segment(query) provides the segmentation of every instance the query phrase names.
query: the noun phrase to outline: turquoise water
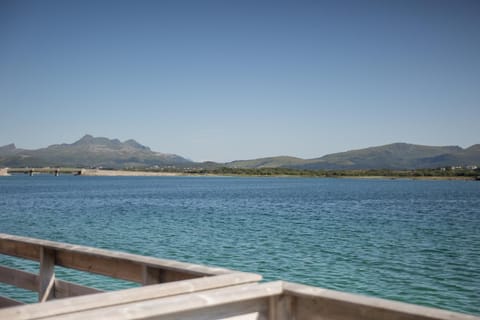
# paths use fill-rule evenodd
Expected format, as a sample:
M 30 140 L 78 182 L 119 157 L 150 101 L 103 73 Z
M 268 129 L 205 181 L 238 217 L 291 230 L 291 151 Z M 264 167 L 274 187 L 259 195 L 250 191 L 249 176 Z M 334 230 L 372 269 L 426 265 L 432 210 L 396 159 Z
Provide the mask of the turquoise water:
M 0 177 L 0 232 L 47 239 L 223 267 L 262 274 L 266 280 L 282 279 L 318 286 L 470 313 L 480 314 L 480 183 L 472 181 L 437 181 L 269 178 L 159 177 L 121 177 L 25 176 Z M 82 273 L 59 270 L 60 277 L 107 289 L 127 287 L 131 284 L 101 278 L 92 278 Z M 9 295 L 26 301 L 36 299 L 31 295 L 1 284 L 0 295 Z M 0 263 L 34 270 L 38 265 L 0 256 Z

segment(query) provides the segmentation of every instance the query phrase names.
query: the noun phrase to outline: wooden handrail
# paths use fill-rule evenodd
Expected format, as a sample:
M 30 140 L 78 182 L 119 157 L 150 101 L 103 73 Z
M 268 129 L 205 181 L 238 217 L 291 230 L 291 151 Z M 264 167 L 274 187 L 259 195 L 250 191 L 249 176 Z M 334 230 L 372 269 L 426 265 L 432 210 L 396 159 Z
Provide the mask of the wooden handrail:
M 311 320 L 315 319 L 346 320 L 480 320 L 477 316 L 380 299 L 351 294 L 280 281 L 260 284 L 247 284 L 222 287 L 211 287 L 207 290 L 180 291 L 177 283 L 173 283 L 123 290 L 101 294 L 102 299 L 89 296 L 53 301 L 47 304 L 38 304 L 9 308 L 0 311 L 0 318 L 21 320 L 53 318 L 58 320 L 63 319 L 154 319 L 220 319 Z M 189 284 L 196 286 L 208 278 L 177 282 L 183 286 Z M 211 277 L 212 282 L 215 278 L 230 277 L 234 274 Z M 177 294 L 172 294 L 172 290 Z
M 59 266 L 103 275 L 144 284 L 145 282 L 152 283 L 169 282 L 200 277 L 230 273 L 234 272 L 228 269 L 198 265 L 163 259 L 83 246 L 11 235 L 0 233 L 0 254 L 3 254 L 35 261 L 40 261 L 41 251 L 46 249 L 52 252 L 54 264 Z
M 283 288 L 284 303 L 283 307 L 288 310 L 287 312 L 293 314 L 295 320 L 302 320 L 311 319 L 312 314 L 321 319 L 330 319 L 381 320 L 393 319 L 400 320 L 480 320 L 477 316 L 460 313 L 395 301 L 326 289 L 288 282 L 282 282 Z
M 55 279 L 55 265 L 102 275 L 148 285 L 212 276 L 231 274 L 236 272 L 222 268 L 215 268 L 169 260 L 149 257 L 126 253 L 37 239 L 0 233 L 0 254 L 36 261 L 40 262 L 40 271 L 38 276 L 27 272 L 0 266 L 0 282 L 11 284 L 18 287 L 38 292 L 38 302 L 43 302 L 57 298 L 74 296 L 99 292 L 100 290 L 79 285 Z M 2 305 L 15 304 L 16 302 L 10 299 L 3 299 Z M 261 276 L 254 275 L 255 281 L 259 281 Z

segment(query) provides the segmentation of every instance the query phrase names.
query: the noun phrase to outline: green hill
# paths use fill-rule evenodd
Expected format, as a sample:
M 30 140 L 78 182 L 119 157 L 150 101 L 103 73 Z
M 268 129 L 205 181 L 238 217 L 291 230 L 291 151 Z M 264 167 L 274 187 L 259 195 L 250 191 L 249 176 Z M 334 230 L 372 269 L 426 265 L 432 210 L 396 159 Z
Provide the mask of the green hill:
M 286 156 L 279 156 L 277 157 L 272 157 L 264 158 L 249 160 L 242 160 L 230 162 L 226 165 L 229 167 L 234 168 L 265 168 L 288 167 L 293 167 L 301 165 L 306 161 L 304 159 Z
M 227 164 L 228 167 L 245 168 L 263 168 L 267 167 L 278 168 L 290 168 L 316 170 L 320 169 L 327 170 L 387 169 L 410 169 L 433 168 L 451 166 L 457 166 L 480 165 L 480 145 L 475 145 L 465 149 L 455 146 L 436 147 L 402 143 L 392 144 L 331 154 L 318 158 L 304 160 L 304 159 L 289 157 L 274 157 L 232 162 Z
M 0 167 L 97 167 L 121 169 L 126 168 L 161 168 L 170 167 L 186 169 L 212 169 L 220 167 L 255 169 L 264 168 L 281 168 L 319 170 L 353 170 L 386 169 L 394 170 L 432 168 L 475 165 L 480 166 L 480 143 L 465 149 L 457 146 L 446 146 L 440 147 L 398 143 L 331 154 L 319 158 L 305 159 L 287 156 L 272 157 L 249 160 L 240 160 L 222 164 L 211 162 L 197 163 L 174 154 L 154 152 L 149 148 L 133 140 L 122 142 L 117 139 L 111 139 L 86 135 L 72 144 L 56 144 L 45 148 L 34 150 L 18 149 L 13 143 L 0 148 Z

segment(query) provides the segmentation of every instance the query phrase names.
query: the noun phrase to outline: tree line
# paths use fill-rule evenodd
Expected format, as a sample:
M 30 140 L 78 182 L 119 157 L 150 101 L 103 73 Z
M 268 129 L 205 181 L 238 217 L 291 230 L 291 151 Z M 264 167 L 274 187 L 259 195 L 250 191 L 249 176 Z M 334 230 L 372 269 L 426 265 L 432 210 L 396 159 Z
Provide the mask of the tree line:
M 468 169 L 464 168 L 458 169 L 444 168 L 426 169 L 404 170 L 379 169 L 357 170 L 314 170 L 283 168 L 245 168 L 220 167 L 216 168 L 191 168 L 187 169 L 171 168 L 161 171 L 181 172 L 191 174 L 231 175 L 246 176 L 289 176 L 312 177 L 396 177 L 400 178 L 431 177 L 471 177 L 473 178 L 480 177 L 480 168 L 474 169 Z

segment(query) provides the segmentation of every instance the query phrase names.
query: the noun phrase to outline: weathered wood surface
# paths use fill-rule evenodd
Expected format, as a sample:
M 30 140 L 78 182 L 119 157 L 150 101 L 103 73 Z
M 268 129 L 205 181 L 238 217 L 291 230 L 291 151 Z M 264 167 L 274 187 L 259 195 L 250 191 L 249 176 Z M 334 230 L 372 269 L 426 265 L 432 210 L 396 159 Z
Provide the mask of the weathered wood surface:
M 82 311 L 78 311 L 74 313 L 63 314 L 48 318 L 54 320 L 99 319 L 222 319 L 240 316 L 250 316 L 246 319 L 268 319 L 268 308 L 269 304 L 268 299 L 270 296 L 280 294 L 282 290 L 280 281 L 263 284 L 243 285 L 210 290 L 201 292 L 196 292 L 156 299 L 150 299 L 144 301 Z M 0 313 L 0 317 L 4 315 Z M 258 318 L 250 318 L 254 316 Z
M 348 320 L 352 319 L 391 320 L 479 320 L 479 317 L 374 298 L 360 296 L 324 289 L 282 282 L 233 286 L 224 288 L 152 298 L 135 302 L 124 299 L 124 303 L 118 304 L 89 306 L 85 305 L 68 310 L 49 314 L 48 319 L 65 320 L 71 320 L 97 318 L 106 319 L 160 319 L 164 320 L 179 319 L 219 319 L 310 320 Z M 43 318 L 45 314 L 38 313 L 39 317 L 27 317 L 18 319 L 34 319 Z M 7 309 L 4 311 L 20 310 L 33 306 L 27 306 Z M 13 314 L 4 314 L 0 313 L 0 317 L 8 316 L 12 319 Z M 53 307 L 61 301 L 47 303 Z M 135 290 L 140 291 L 153 287 L 142 287 Z M 127 291 L 134 289 L 115 292 L 122 295 Z M 172 288 L 176 285 L 171 283 Z M 201 280 L 197 279 L 188 282 Z M 91 297 L 82 297 L 86 299 Z
M 0 266 L 0 282 L 24 289 L 37 292 L 39 287 L 39 276 L 36 274 L 3 266 Z M 55 298 L 61 298 L 79 296 L 83 295 L 104 292 L 102 290 L 81 285 L 57 279 L 55 281 Z
M 257 282 L 261 280 L 261 276 L 255 274 L 243 273 L 232 273 L 222 275 L 168 283 L 160 284 L 109 292 L 102 293 L 98 295 L 90 295 L 66 299 L 50 301 L 43 304 L 38 303 L 23 306 L 20 308 L 11 308 L 0 310 L 0 319 L 36 319 L 74 313 L 81 311 L 92 310 L 110 307 L 114 308 L 121 305 L 134 303 L 194 292 L 240 285 Z
M 105 292 L 99 289 L 81 285 L 74 283 L 69 282 L 56 279 L 55 282 L 55 298 L 58 299 L 87 295 Z
M 3 266 L 0 265 L 0 283 L 4 283 L 20 288 L 32 291 L 38 291 L 38 275 L 24 271 L 19 270 Z
M 39 283 L 38 294 L 40 302 L 44 302 L 52 299 L 55 295 L 55 251 L 44 247 L 40 248 L 40 262 Z
M 293 317 L 289 319 L 302 320 L 343 320 L 347 319 L 366 320 L 386 320 L 390 319 L 395 320 L 480 320 L 480 317 L 438 309 L 399 302 L 347 293 L 292 283 L 283 282 L 284 295 L 292 297 L 288 307 L 291 311 Z
M 22 258 L 39 261 L 42 248 L 52 250 L 56 253 L 54 259 L 56 265 L 103 275 L 139 283 L 145 283 L 144 268 L 163 270 L 162 276 L 158 278 L 165 282 L 182 280 L 205 276 L 224 274 L 234 272 L 231 270 L 204 266 L 163 259 L 148 257 L 132 254 L 88 247 L 61 243 L 50 241 L 10 235 L 0 233 L 0 253 Z M 148 280 L 150 284 L 152 280 L 151 276 Z
M 0 308 L 4 308 L 8 307 L 17 306 L 23 305 L 23 303 L 19 301 L 9 298 L 0 296 Z

